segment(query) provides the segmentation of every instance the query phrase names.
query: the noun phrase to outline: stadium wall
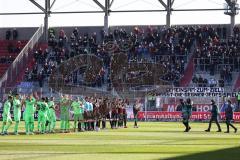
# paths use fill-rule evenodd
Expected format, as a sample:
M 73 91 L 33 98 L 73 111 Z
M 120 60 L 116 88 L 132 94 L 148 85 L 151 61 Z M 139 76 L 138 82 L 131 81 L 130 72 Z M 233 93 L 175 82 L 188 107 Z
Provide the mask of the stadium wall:
M 31 38 L 38 28 L 36 27 L 15 27 L 17 30 L 18 32 L 18 39 L 21 40 L 29 40 Z M 11 28 L 0 28 L 0 40 L 5 40 L 6 32 L 6 31 L 10 29 L 11 30 L 15 29 L 14 28 L 14 27 L 10 27 Z

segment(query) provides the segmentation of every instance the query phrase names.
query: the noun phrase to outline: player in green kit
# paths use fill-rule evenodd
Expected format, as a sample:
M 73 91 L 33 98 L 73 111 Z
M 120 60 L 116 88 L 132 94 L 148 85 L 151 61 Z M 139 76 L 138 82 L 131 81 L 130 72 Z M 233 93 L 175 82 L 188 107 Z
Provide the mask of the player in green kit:
M 47 110 L 46 123 L 46 132 L 49 133 L 50 133 L 50 126 L 51 128 L 50 124 L 51 126 L 50 121 L 50 111 L 49 104 L 48 106 L 49 101 L 48 97 L 45 97 L 45 102 L 47 106 Z
M 83 114 L 82 107 L 82 102 L 78 100 L 80 99 L 76 97 L 75 99 L 71 104 L 71 108 L 73 109 L 74 121 L 74 129 L 75 133 L 77 131 L 77 127 L 78 123 L 79 122 L 83 120 L 83 117 L 82 112 Z M 82 129 L 81 128 L 81 124 L 79 129 L 78 127 L 78 130 Z
M 34 114 L 36 109 L 35 106 L 36 100 L 31 93 L 28 98 L 25 101 L 25 106 L 24 117 L 25 123 L 26 133 L 27 135 L 32 134 L 33 136 L 34 132 L 33 134 L 34 126 Z
M 46 102 L 45 103 L 45 98 L 42 98 L 41 101 L 37 102 L 38 110 L 38 122 L 39 130 L 41 134 L 45 134 L 46 130 L 46 125 L 48 110 L 48 106 Z
M 66 108 L 66 121 L 65 128 L 65 132 L 68 133 L 70 132 L 70 114 L 71 104 L 71 100 L 69 96 L 68 98 L 68 102 Z
M 184 132 L 188 132 L 192 129 L 191 128 L 189 124 L 189 121 L 192 114 L 192 102 L 190 98 L 189 97 L 186 101 L 186 103 L 181 104 L 183 105 L 182 108 L 182 113 L 183 123 L 185 127 L 186 128 Z
M 3 113 L 2 117 L 3 115 L 3 119 L 2 132 L 1 134 L 4 135 L 8 135 L 8 132 L 7 132 L 12 123 L 11 114 L 10 115 L 11 104 L 13 100 L 12 96 L 8 96 L 8 100 L 4 103 Z
M 69 108 L 70 102 L 67 95 L 66 95 L 64 96 L 63 96 L 60 102 L 60 111 L 61 127 L 61 131 L 64 132 L 68 132 L 69 130 L 69 124 L 70 126 L 69 121 L 70 117 L 69 112 Z
M 13 100 L 13 104 L 14 116 L 15 125 L 14 130 L 14 134 L 17 135 L 18 135 L 18 127 L 20 122 L 21 116 L 21 106 L 22 106 L 19 95 L 17 94 L 16 94 Z
M 78 123 L 78 131 L 84 131 L 84 100 L 85 99 L 81 98 L 80 103 L 80 113 L 79 111 L 80 115 L 79 118 L 80 116 Z
M 49 124 L 50 130 L 49 128 L 50 132 L 50 133 L 54 133 L 55 128 L 56 124 L 56 115 L 55 110 L 54 97 L 51 97 L 49 103 L 48 101 L 49 113 Z
M 38 121 L 37 125 L 38 123 L 37 127 L 39 134 L 40 132 L 40 123 L 41 125 L 40 120 L 40 115 L 39 117 L 40 108 L 42 104 L 42 99 L 39 100 L 39 98 L 37 102 L 36 100 L 36 106 L 37 108 L 36 109 L 37 113 L 38 117 L 37 115 L 38 119 Z

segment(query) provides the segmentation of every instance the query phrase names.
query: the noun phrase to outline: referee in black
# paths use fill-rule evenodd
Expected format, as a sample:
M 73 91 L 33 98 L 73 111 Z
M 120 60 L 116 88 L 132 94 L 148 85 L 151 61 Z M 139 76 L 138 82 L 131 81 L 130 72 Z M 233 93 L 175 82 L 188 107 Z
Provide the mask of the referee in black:
M 222 132 L 219 122 L 218 118 L 219 116 L 219 110 L 214 100 L 211 100 L 211 104 L 212 108 L 211 113 L 211 118 L 209 124 L 209 126 L 207 130 L 204 131 L 209 132 L 210 132 L 211 128 L 212 122 L 215 122 L 218 128 L 218 131 L 216 132 Z
M 226 109 L 225 110 L 226 123 L 227 127 L 227 131 L 224 133 L 229 133 L 229 130 L 230 126 L 233 128 L 235 133 L 237 132 L 237 128 L 231 123 L 233 120 L 233 106 L 231 100 L 228 100 L 228 105 Z

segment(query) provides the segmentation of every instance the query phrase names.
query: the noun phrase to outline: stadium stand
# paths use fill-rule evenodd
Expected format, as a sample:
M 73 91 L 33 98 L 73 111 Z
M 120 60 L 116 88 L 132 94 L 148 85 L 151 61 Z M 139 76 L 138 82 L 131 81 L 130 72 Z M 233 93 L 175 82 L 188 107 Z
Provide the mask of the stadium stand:
M 208 77 L 206 81 L 209 81 L 215 77 L 217 79 L 219 86 L 232 86 L 234 82 L 234 79 L 238 78 L 233 74 L 239 72 L 240 68 L 239 67 L 240 62 L 239 47 L 239 28 L 235 26 L 233 36 L 226 39 L 221 39 L 217 33 L 217 31 L 212 28 L 203 28 L 203 32 L 198 37 L 198 45 L 195 51 L 195 60 L 194 58 L 196 74 L 197 73 L 204 73 L 205 77 Z M 204 83 L 199 86 L 204 85 L 205 82 L 201 82 L 199 83 Z
M 102 59 L 104 63 L 104 67 L 101 74 L 104 83 L 104 78 L 109 79 L 109 73 L 111 61 L 111 52 L 116 53 L 121 51 L 121 52 L 125 53 L 129 62 L 134 62 L 141 63 L 143 62 L 160 63 L 168 70 L 162 78 L 162 80 L 178 85 L 180 79 L 184 72 L 187 61 L 190 54 L 194 39 L 190 37 L 193 34 L 194 28 L 184 28 L 184 27 L 168 29 L 162 28 L 161 30 L 156 28 L 150 27 L 146 28 L 146 30 L 136 27 L 131 32 L 127 32 L 123 29 L 115 29 L 107 36 L 102 36 L 103 39 L 99 42 L 97 42 L 97 33 L 90 34 L 79 35 L 77 28 L 74 29 L 69 40 L 62 29 L 56 37 L 54 30 L 50 30 L 49 47 L 50 53 L 45 53 L 46 59 L 44 75 L 49 75 L 49 71 L 51 72 L 50 66 L 55 66 L 68 59 L 77 55 L 91 53 Z M 43 59 L 44 57 L 36 57 L 38 63 L 42 65 L 42 61 L 38 59 Z M 115 47 L 119 44 L 119 48 Z
M 89 29 L 73 28 L 49 29 L 49 35 L 48 45 L 39 43 L 35 50 L 32 52 L 33 58 L 22 71 L 17 78 L 17 85 L 22 81 L 38 83 L 40 88 L 51 83 L 49 76 L 53 75 L 53 71 L 58 71 L 60 65 L 64 66 L 68 65 L 68 71 L 63 78 L 65 85 L 77 86 L 82 85 L 88 87 L 92 87 L 104 90 L 110 90 L 113 88 L 120 90 L 126 90 L 139 89 L 141 85 L 149 86 L 159 84 L 172 85 L 177 87 L 198 86 L 200 87 L 235 86 L 231 89 L 239 89 L 238 79 L 239 65 L 239 28 L 235 27 L 233 37 L 226 37 L 226 33 L 222 33 L 224 28 L 220 30 L 217 26 L 174 26 L 168 29 L 162 26 L 144 26 L 142 27 L 111 27 L 109 35 L 105 35 L 98 29 Z M 74 71 L 70 70 L 74 67 L 74 63 L 66 63 L 69 60 L 80 55 L 90 55 L 98 58 L 90 58 L 91 64 L 79 67 Z M 9 43 L 18 45 L 18 40 L 2 40 L 1 52 L 7 54 L 10 50 Z M 6 70 L 9 65 L 4 56 L 1 65 L 2 73 Z M 86 74 L 86 72 L 92 72 L 94 69 L 94 74 Z M 21 41 L 22 46 L 28 41 Z M 160 74 L 159 69 L 160 67 L 162 71 Z
M 17 56 L 23 47 L 26 45 L 27 41 L 28 40 L 0 40 L 0 77 L 4 74 L 9 66 L 14 60 Z

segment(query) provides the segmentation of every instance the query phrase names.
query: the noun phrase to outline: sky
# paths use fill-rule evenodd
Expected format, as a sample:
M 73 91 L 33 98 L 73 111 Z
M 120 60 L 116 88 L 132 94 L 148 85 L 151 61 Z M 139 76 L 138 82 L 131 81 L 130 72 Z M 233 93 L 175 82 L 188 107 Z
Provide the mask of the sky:
M 230 16 L 224 15 L 224 11 L 211 11 L 207 12 L 172 12 L 171 25 L 182 24 L 226 24 L 230 23 Z M 166 12 L 159 12 L 157 13 L 111 13 L 109 17 L 109 26 L 120 25 L 162 25 L 166 23 Z M 104 13 L 98 14 L 52 14 L 49 18 L 49 26 L 102 26 L 104 21 Z M 40 26 L 44 21 L 44 15 L 11 15 L 5 16 L 0 16 L 0 27 L 33 27 Z M 111 8 L 113 10 L 137 10 L 141 9 L 148 10 L 152 9 L 155 10 L 164 9 L 158 0 L 115 0 Z M 53 7 L 51 11 L 90 11 L 95 10 L 100 11 L 101 9 L 91 0 L 57 0 Z M 192 9 L 197 8 L 201 9 L 208 8 L 223 8 L 224 6 L 225 0 L 175 0 L 173 5 L 173 9 Z M 0 13 L 19 12 L 40 12 L 41 10 L 36 7 L 28 0 L 0 0 Z M 45 0 L 37 0 L 35 1 L 44 6 Z M 236 23 L 239 24 L 240 22 L 240 14 L 236 18 Z M 100 3 L 104 4 L 104 0 L 99 0 Z

